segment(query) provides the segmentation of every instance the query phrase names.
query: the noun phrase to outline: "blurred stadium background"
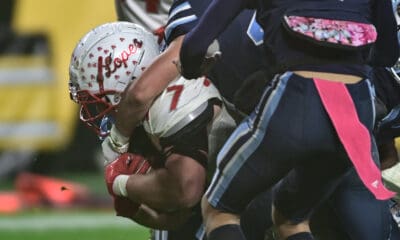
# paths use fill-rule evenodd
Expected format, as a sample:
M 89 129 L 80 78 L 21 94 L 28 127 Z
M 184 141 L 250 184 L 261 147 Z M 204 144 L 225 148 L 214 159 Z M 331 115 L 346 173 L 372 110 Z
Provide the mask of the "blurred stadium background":
M 149 238 L 149 230 L 128 220 L 114 216 L 111 199 L 107 194 L 103 182 L 99 152 L 99 140 L 78 121 L 78 109 L 70 100 L 67 86 L 70 55 L 78 39 L 90 29 L 102 23 L 116 20 L 113 0 L 0 0 L 0 7 L 0 235 L 0 239 L 15 240 L 24 239 L 35 240 L 58 239 L 81 240 L 124 239 L 143 240 Z M 389 185 L 399 192 L 400 173 L 398 165 L 384 173 L 385 178 L 390 179 Z M 400 141 L 396 141 L 399 149 Z
M 142 240 L 149 238 L 149 231 L 133 222 L 114 215 L 111 198 L 107 195 L 102 176 L 99 157 L 99 140 L 78 121 L 77 107 L 69 99 L 68 86 L 68 66 L 71 52 L 79 38 L 90 29 L 105 22 L 116 20 L 113 0 L 0 0 L 0 7 L 0 233 L 0 239 L 83 239 L 127 239 Z

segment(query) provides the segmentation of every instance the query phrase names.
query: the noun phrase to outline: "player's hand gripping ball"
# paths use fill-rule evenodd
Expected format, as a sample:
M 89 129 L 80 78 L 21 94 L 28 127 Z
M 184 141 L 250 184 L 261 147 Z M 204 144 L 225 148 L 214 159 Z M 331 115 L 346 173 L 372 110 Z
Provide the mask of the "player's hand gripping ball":
M 133 218 L 137 212 L 139 208 L 140 204 L 133 202 L 129 199 L 124 197 L 116 196 L 114 198 L 113 196 L 114 209 L 116 213 L 116 216 L 118 216 L 132 219 L 133 221 Z
M 123 153 L 112 162 L 105 167 L 105 179 L 108 191 L 111 195 L 115 196 L 113 189 L 113 185 L 115 178 L 119 175 L 145 174 L 150 171 L 151 167 L 148 161 L 142 156 L 136 154 L 130 153 Z
M 113 185 L 115 178 L 119 175 L 145 174 L 152 170 L 148 161 L 143 157 L 139 155 L 130 153 L 124 153 L 117 158 L 112 162 L 105 167 L 105 179 L 108 191 L 113 197 L 114 203 L 114 207 L 117 216 L 132 218 L 136 213 L 140 205 L 140 204 L 133 202 L 129 199 L 125 197 L 120 196 L 116 196 L 113 191 Z

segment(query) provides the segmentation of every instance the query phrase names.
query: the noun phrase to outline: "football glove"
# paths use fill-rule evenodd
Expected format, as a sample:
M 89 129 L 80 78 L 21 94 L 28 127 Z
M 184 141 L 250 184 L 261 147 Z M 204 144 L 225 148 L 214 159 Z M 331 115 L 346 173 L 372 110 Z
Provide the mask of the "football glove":
M 105 160 L 104 165 L 106 165 L 115 160 L 120 154 L 125 153 L 128 151 L 129 145 L 129 138 L 122 135 L 115 126 L 114 124 L 111 128 L 110 133 L 104 140 L 102 143 L 102 150 L 104 157 Z
M 144 174 L 150 171 L 151 167 L 148 161 L 143 157 L 139 155 L 130 153 L 124 153 L 119 156 L 105 167 L 105 179 L 108 191 L 111 195 L 116 196 L 122 196 L 127 197 L 126 185 L 129 175 L 136 174 Z

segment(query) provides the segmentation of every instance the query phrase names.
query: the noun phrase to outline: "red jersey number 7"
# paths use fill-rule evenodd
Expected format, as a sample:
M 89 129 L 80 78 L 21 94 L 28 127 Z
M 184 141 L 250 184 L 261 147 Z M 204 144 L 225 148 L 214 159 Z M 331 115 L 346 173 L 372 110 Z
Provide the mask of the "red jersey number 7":
M 176 109 L 178 102 L 184 87 L 184 85 L 175 85 L 167 87 L 167 92 L 174 92 L 174 95 L 173 95 L 170 107 L 170 111 L 172 111 Z

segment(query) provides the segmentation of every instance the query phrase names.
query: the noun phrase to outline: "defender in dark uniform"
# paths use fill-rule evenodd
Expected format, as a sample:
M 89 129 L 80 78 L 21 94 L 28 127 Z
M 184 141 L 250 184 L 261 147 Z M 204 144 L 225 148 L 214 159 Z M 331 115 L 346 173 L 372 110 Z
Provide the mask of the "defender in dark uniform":
M 264 46 L 268 62 L 277 75 L 272 85 L 267 88 L 256 109 L 247 120 L 240 125 L 220 153 L 218 160 L 218 168 L 204 200 L 203 209 L 209 239 L 242 239 L 238 215 L 257 194 L 278 183 L 274 193 L 273 218 L 282 239 L 313 239 L 308 224 L 309 217 L 316 205 L 332 193 L 350 168 L 354 167 L 363 183 L 377 199 L 388 199 L 394 194 L 383 187 L 377 162 L 372 134 L 375 117 L 375 112 L 373 100 L 374 92 L 369 77 L 369 60 L 373 59 L 375 65 L 392 66 L 398 57 L 396 27 L 390 1 L 280 1 L 233 1 L 215 0 L 197 26 L 186 37 L 181 50 L 182 74 L 189 79 L 202 74 L 201 67 L 208 46 L 244 7 L 257 8 L 257 18 L 265 33 Z

